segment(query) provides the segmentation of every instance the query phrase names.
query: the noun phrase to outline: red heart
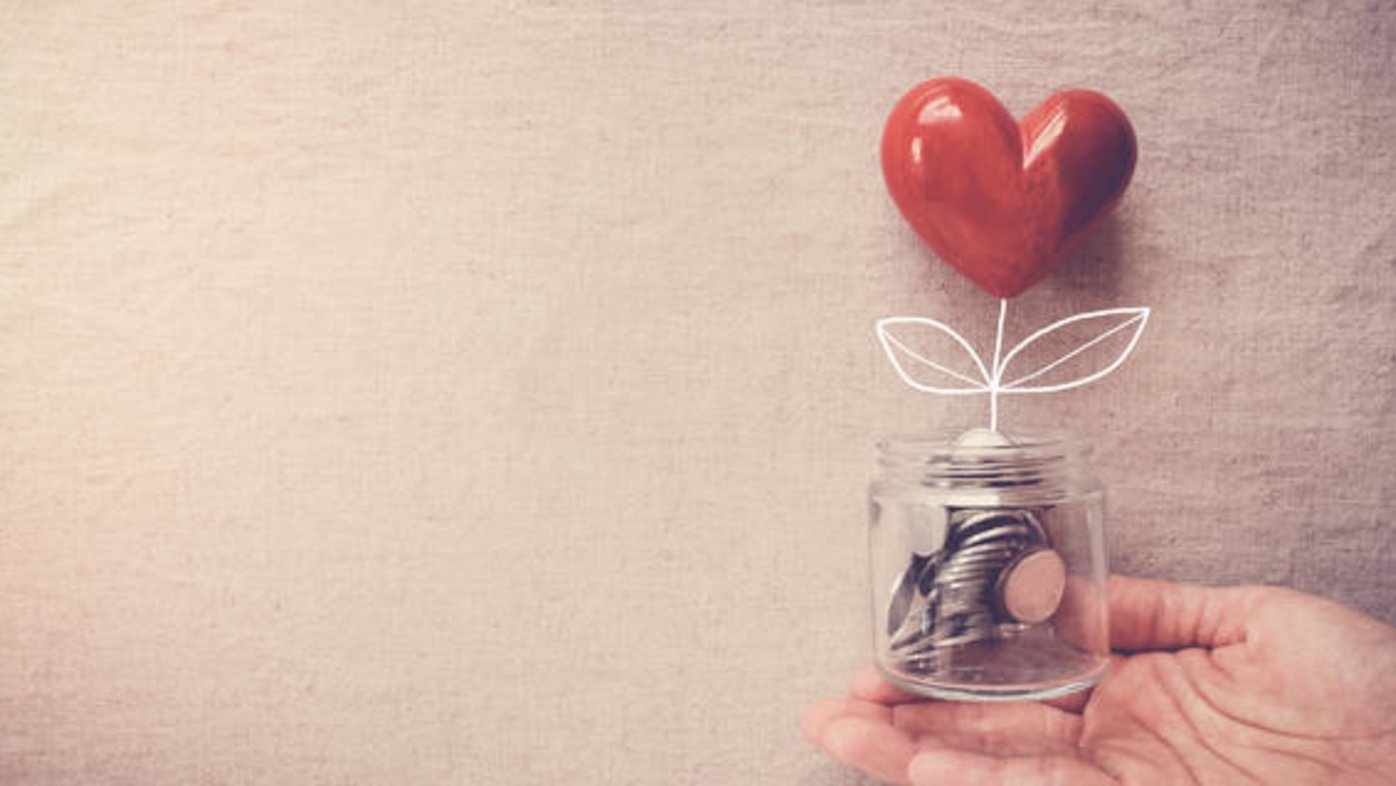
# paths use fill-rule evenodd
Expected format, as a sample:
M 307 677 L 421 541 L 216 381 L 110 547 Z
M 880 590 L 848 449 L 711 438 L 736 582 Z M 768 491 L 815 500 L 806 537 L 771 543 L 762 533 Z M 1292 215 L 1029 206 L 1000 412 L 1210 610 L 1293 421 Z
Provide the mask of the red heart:
M 1013 298 L 1046 277 L 1118 202 L 1130 180 L 1136 159 L 1135 135 L 1123 111 L 1103 95 L 1079 89 L 1056 93 L 1018 122 L 986 89 L 962 79 L 940 78 L 918 85 L 898 102 L 888 119 L 882 141 L 882 166 L 890 194 L 911 226 L 941 258 L 995 297 Z

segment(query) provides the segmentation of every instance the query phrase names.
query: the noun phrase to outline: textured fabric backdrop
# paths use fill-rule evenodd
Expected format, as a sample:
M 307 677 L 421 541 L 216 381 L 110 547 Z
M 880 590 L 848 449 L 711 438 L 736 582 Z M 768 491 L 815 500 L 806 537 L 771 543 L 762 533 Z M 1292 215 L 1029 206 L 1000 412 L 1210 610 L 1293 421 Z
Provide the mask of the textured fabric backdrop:
M 1396 404 L 1396 11 L 1390 3 L 1169 2 L 945 3 L 163 2 L 0 3 L 0 780 L 8 784 L 374 783 L 862 784 L 805 747 L 795 725 L 802 704 L 836 690 L 868 654 L 864 490 L 876 435 L 975 422 L 983 404 L 930 399 L 903 388 L 878 350 L 870 325 L 882 315 L 934 314 L 985 338 L 994 302 L 928 256 L 885 197 L 875 154 L 883 118 L 901 92 L 931 75 L 958 74 L 985 83 L 1019 115 L 1063 85 L 1098 88 L 1129 111 L 1140 138 L 1141 164 L 1117 217 L 1054 277 L 1013 304 L 1013 335 L 1078 310 L 1147 303 L 1156 310 L 1136 356 L 1115 377 L 1074 393 L 1005 402 L 1008 423 L 1064 424 L 1093 439 L 1112 498 L 1114 566 L 1125 572 L 1202 581 L 1282 583 L 1325 594 L 1391 620 Z

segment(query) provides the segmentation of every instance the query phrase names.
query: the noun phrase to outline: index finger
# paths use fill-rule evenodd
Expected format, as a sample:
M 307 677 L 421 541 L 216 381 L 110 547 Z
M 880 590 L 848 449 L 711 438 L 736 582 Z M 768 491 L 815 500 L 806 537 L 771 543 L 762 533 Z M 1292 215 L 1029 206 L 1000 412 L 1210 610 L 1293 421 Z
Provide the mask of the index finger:
M 1128 651 L 1198 647 L 1216 648 L 1242 642 L 1245 637 L 1245 625 L 1257 597 L 1254 588 L 1239 587 L 1219 588 L 1115 575 L 1110 578 L 1109 592 L 1110 608 L 1110 641 L 1112 649 Z

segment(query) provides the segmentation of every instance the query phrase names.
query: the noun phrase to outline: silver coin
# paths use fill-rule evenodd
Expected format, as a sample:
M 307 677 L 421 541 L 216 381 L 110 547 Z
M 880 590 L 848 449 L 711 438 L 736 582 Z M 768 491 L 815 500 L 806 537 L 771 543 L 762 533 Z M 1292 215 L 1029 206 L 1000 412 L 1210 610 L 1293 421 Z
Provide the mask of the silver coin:
M 995 543 L 993 544 L 981 544 L 964 551 L 957 552 L 945 561 L 947 567 L 960 564 L 969 564 L 974 562 L 985 561 L 1005 560 L 1013 558 L 1022 549 L 1021 545 L 1005 543 Z
M 990 544 L 1005 540 L 1015 539 L 1024 540 L 1035 539 L 1037 532 L 1027 524 L 1015 523 L 975 532 L 965 537 L 961 542 L 958 550 L 974 547 L 981 544 Z
M 973 560 L 957 561 L 946 565 L 937 575 L 935 583 L 939 584 L 947 581 L 952 577 L 978 576 L 982 577 L 988 574 L 995 573 L 1011 562 L 1016 555 L 1011 553 L 1006 555 L 995 557 L 986 557 Z
M 887 619 L 887 629 L 889 636 L 901 627 L 916 595 L 922 572 L 929 558 L 913 554 L 909 565 L 902 573 L 892 591 L 889 603 Z

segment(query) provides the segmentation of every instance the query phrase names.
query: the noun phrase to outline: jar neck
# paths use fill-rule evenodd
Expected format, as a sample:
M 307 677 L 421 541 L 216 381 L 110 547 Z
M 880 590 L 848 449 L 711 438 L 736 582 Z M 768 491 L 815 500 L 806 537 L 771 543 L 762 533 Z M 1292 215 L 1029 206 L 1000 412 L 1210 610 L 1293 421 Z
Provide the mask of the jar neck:
M 960 489 L 1040 488 L 1057 489 L 1093 482 L 1089 461 L 1092 450 L 1089 443 L 1065 433 L 1024 433 L 1011 435 L 1003 444 L 983 444 L 964 441 L 963 436 L 897 437 L 884 440 L 878 444 L 878 459 L 884 478 L 934 487 Z

